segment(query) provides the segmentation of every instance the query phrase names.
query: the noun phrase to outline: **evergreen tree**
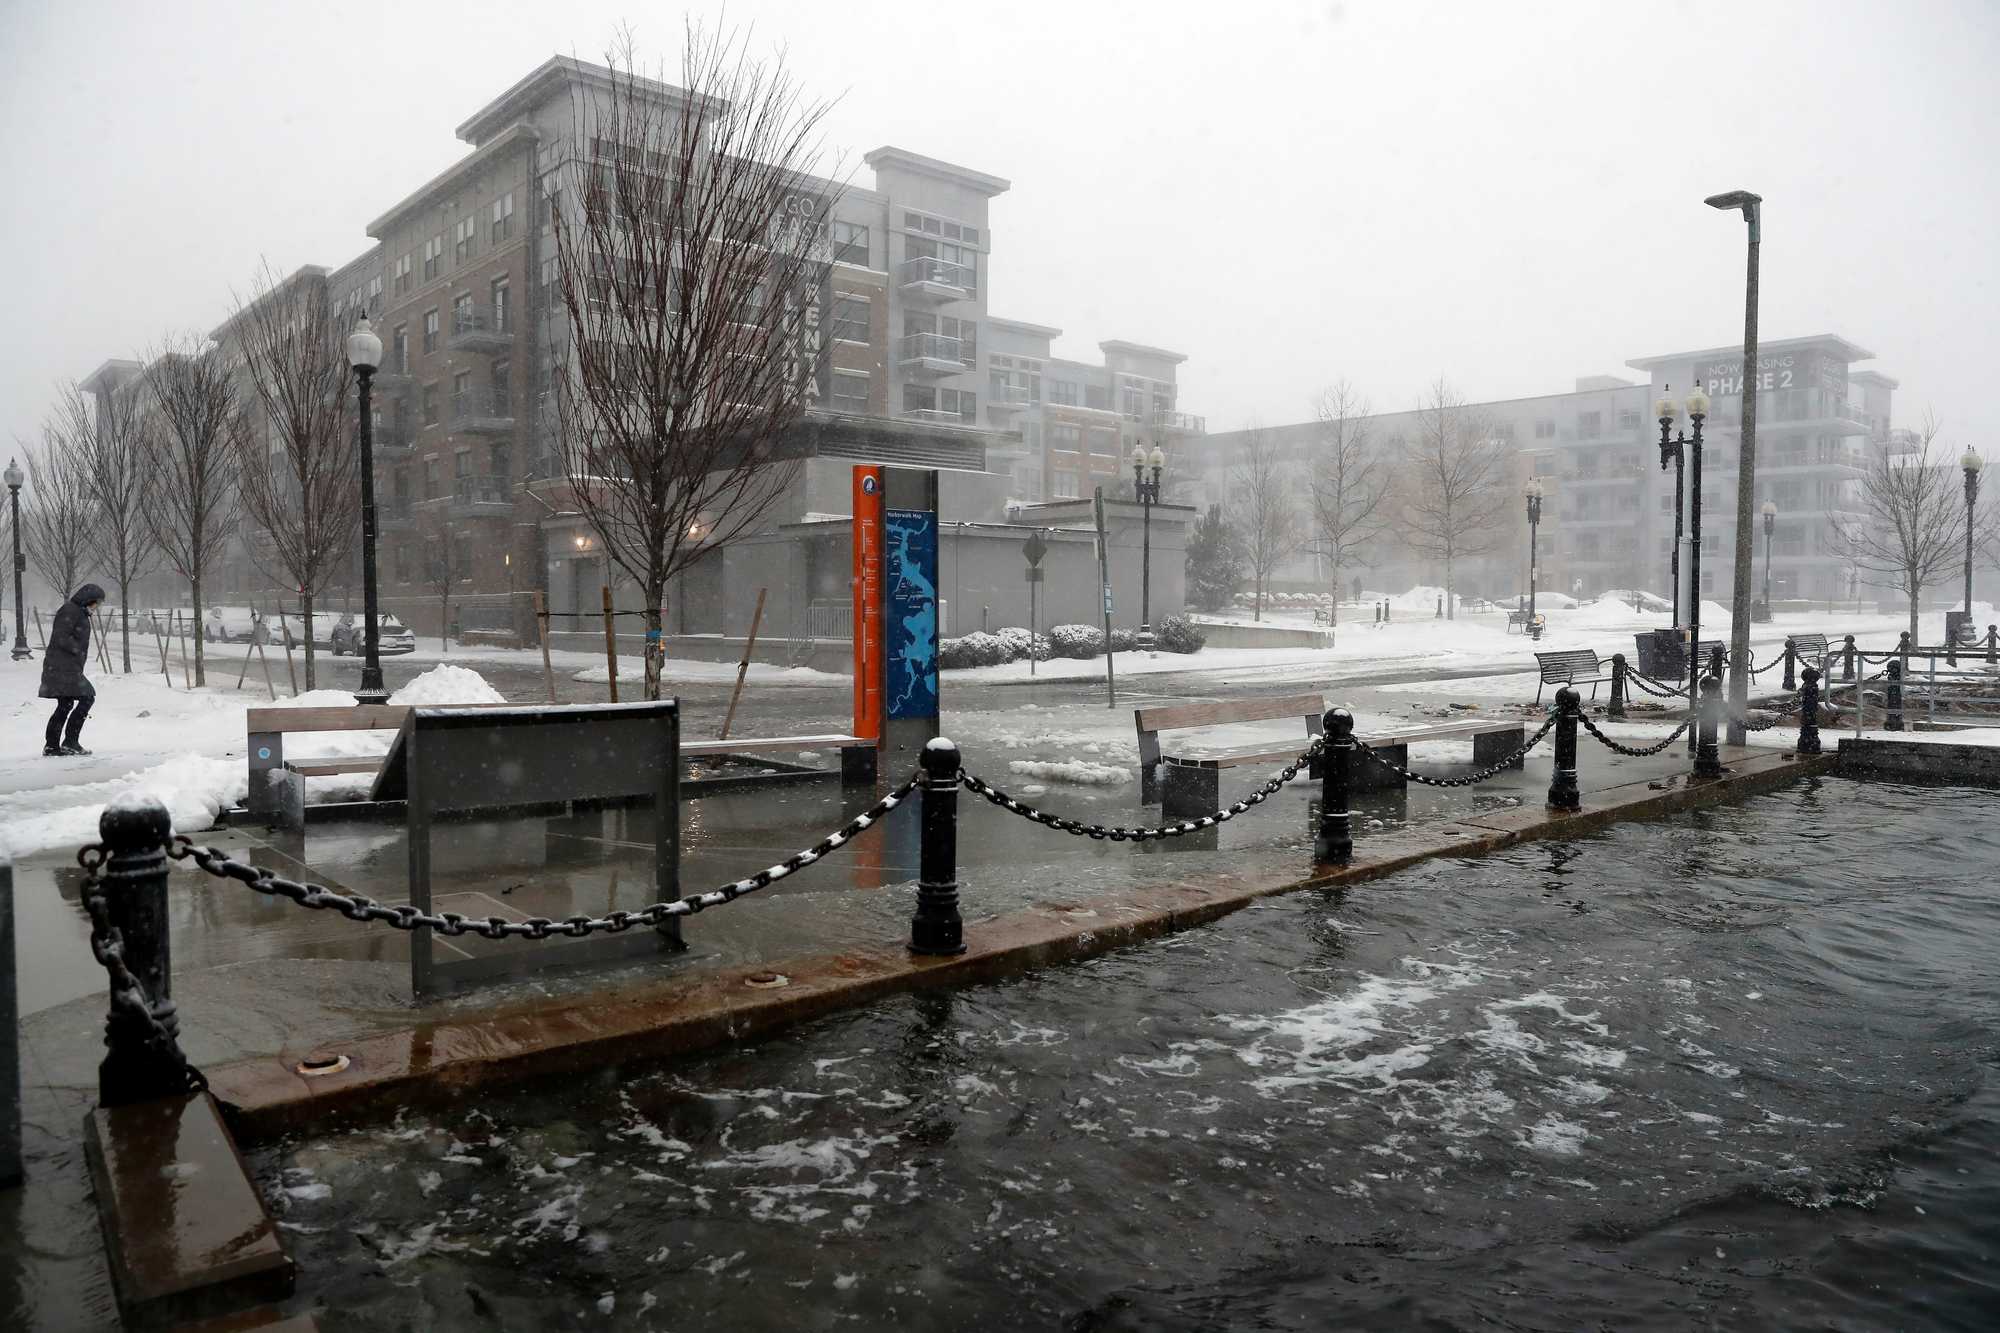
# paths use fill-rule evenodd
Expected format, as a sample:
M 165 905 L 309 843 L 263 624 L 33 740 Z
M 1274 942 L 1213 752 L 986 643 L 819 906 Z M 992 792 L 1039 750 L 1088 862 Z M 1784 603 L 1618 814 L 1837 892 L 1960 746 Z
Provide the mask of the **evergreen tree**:
M 1211 505 L 1206 515 L 1197 517 L 1186 547 L 1185 562 L 1187 601 L 1196 608 L 1212 612 L 1224 610 L 1232 603 L 1244 579 L 1242 550 L 1236 535 L 1225 521 L 1218 505 Z

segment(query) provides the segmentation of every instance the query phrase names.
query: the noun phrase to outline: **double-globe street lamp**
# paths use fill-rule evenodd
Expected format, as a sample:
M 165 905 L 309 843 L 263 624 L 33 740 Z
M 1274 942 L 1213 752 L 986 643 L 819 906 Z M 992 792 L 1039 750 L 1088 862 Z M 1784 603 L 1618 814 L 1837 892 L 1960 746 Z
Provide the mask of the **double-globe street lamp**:
M 1984 461 L 1977 452 L 1969 448 L 1960 460 L 1964 475 L 1964 491 L 1966 503 L 1966 522 L 1964 572 L 1964 625 L 1969 630 L 1974 626 L 1973 609 L 1973 565 L 1975 512 L 1980 474 Z
M 1531 639 L 1540 640 L 1541 626 L 1536 611 L 1536 600 L 1538 577 L 1537 538 L 1544 494 L 1543 486 L 1539 478 L 1530 476 L 1525 487 L 1526 514 L 1530 532 L 1530 561 L 1527 617 L 1527 629 Z
M 1771 571 L 1772 546 L 1776 519 L 1778 511 L 1774 501 L 1766 500 L 1761 507 L 1764 534 L 1766 538 L 1766 556 L 1763 583 L 1763 599 L 1764 620 L 1769 621 L 1773 618 Z
M 1690 708 L 1698 701 L 1701 665 L 1699 659 L 1702 454 L 1704 422 L 1710 407 L 1710 399 L 1698 386 L 1688 395 L 1685 406 L 1692 426 L 1692 434 L 1675 432 L 1673 428 L 1682 408 L 1668 391 L 1655 403 L 1661 432 L 1659 442 L 1662 469 L 1672 460 L 1676 469 L 1677 484 L 1684 467 L 1689 467 L 1690 481 L 1687 491 L 1691 512 L 1688 526 L 1689 568 L 1688 624 L 1685 641 Z M 1689 728 L 1691 754 L 1696 728 Z M 1680 526 L 1677 504 L 1677 534 Z
M 1135 443 L 1130 459 L 1133 468 L 1135 499 L 1142 505 L 1142 587 L 1141 624 L 1137 646 L 1143 651 L 1152 651 L 1156 645 L 1150 621 L 1150 510 L 1159 502 L 1162 470 L 1165 462 L 1164 452 L 1156 443 L 1149 455 L 1142 443 Z M 1150 481 L 1145 474 L 1149 465 L 1151 473 Z
M 362 506 L 362 549 L 364 596 L 364 659 L 356 701 L 361 704 L 380 704 L 388 701 L 379 660 L 376 555 L 376 512 L 373 487 L 371 382 L 382 356 L 382 342 L 364 315 L 346 341 L 347 356 L 357 378 L 360 454 L 359 464 Z
M 16 636 L 11 655 L 13 660 L 29 659 L 32 655 L 25 638 L 25 626 L 23 602 L 23 579 L 25 561 L 21 551 L 19 494 L 26 477 L 16 460 L 11 459 L 2 476 L 10 493 L 12 544 L 15 602 L 14 613 Z

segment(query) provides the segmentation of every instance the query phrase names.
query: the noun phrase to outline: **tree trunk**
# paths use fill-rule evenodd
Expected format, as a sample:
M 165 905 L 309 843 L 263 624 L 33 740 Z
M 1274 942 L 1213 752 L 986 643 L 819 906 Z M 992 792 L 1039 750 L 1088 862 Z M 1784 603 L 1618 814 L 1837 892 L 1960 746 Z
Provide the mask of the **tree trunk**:
M 203 639 L 200 632 L 202 621 L 202 587 L 200 577 L 194 577 L 190 582 L 192 611 L 194 619 L 194 631 L 191 635 L 194 655 L 194 680 L 197 687 L 205 685 Z
M 1260 569 L 1255 575 L 1253 589 L 1253 621 L 1261 621 L 1261 610 L 1264 582 L 1263 575 Z
M 1906 590 L 1908 594 L 1910 640 L 1913 645 L 1921 643 L 1919 636 L 1920 587 L 1911 587 Z
M 130 575 L 122 575 L 119 579 L 122 669 L 124 674 L 131 675 L 129 618 L 130 590 Z
M 314 640 L 313 625 L 313 597 L 309 594 L 303 594 L 301 598 L 302 622 L 302 634 L 304 642 L 305 686 L 308 692 L 316 688 Z
M 1447 556 L 1445 565 L 1444 595 L 1446 615 L 1446 619 L 1455 619 L 1455 610 L 1453 593 L 1454 585 L 1454 563 L 1451 557 Z
M 644 638 L 644 696 L 649 702 L 661 699 L 664 632 L 662 600 L 664 596 L 663 581 L 655 583 L 649 581 L 645 618 L 646 632 Z
M 441 594 L 440 629 L 440 646 L 441 654 L 448 654 L 449 602 L 449 590 L 448 585 Z
M 1340 597 L 1340 568 L 1337 562 L 1332 564 L 1330 585 L 1331 593 L 1329 605 L 1328 624 L 1330 628 L 1337 625 L 1337 614 Z

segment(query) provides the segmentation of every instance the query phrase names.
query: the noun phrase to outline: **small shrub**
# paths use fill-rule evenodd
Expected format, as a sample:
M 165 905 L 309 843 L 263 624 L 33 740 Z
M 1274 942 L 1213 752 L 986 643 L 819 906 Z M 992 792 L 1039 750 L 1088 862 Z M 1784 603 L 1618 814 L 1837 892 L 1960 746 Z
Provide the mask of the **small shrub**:
M 939 661 L 941 669 L 962 669 L 972 667 L 999 665 L 1014 660 L 1009 647 L 999 636 L 984 632 L 976 632 L 954 639 L 941 640 L 939 646 Z
M 1181 654 L 1190 654 L 1200 651 L 1205 644 L 1205 632 L 1185 615 L 1173 615 L 1163 619 L 1157 628 L 1155 636 L 1158 647 L 1164 651 Z
M 1052 655 L 1049 641 L 1046 635 L 1032 635 L 1028 629 L 1021 627 L 1008 627 L 997 630 L 995 636 L 1005 643 L 1010 654 L 1009 661 L 1019 661 L 1028 658 L 1031 652 L 1037 661 L 1047 661 Z
M 1114 627 L 1111 632 L 1111 643 L 1113 652 L 1127 652 L 1136 650 L 1138 646 L 1138 633 L 1136 629 L 1124 627 Z
M 1048 633 L 1053 657 L 1085 659 L 1101 655 L 1103 651 L 1103 633 L 1095 627 L 1079 624 L 1055 625 Z
M 940 670 L 959 670 L 978 665 L 973 652 L 963 638 L 946 638 L 940 640 L 938 646 L 938 662 Z

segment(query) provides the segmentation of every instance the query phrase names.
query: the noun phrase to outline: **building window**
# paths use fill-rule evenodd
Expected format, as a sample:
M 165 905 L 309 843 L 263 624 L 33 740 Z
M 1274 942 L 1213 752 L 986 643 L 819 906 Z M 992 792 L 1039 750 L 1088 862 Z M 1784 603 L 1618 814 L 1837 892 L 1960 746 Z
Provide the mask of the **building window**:
M 547 308 L 560 298 L 557 289 L 558 260 L 552 257 L 542 260 L 540 273 L 543 305 Z
M 388 368 L 392 373 L 405 374 L 409 372 L 407 333 L 407 324 L 398 324 L 394 329 L 392 335 Z
M 913 210 L 905 210 L 903 224 L 906 230 L 922 232 L 929 235 L 975 243 L 979 240 L 979 230 L 974 227 Z
M 454 573 L 459 580 L 469 580 L 472 576 L 472 564 L 473 546 L 470 536 L 461 535 L 456 537 L 453 543 L 454 555 Z
M 1621 430 L 1634 430 L 1641 428 L 1641 420 L 1639 411 L 1635 409 L 1621 409 L 1618 414 L 1618 425 Z
M 870 239 L 869 228 L 864 225 L 836 220 L 831 225 L 832 258 L 837 261 L 867 268 L 870 258 Z
M 428 383 L 421 387 L 421 403 L 422 421 L 425 426 L 433 426 L 438 424 L 439 416 L 437 393 L 438 386 L 434 383 Z
M 395 263 L 393 269 L 394 289 L 398 294 L 408 292 L 412 284 L 412 255 L 406 252 Z
M 493 201 L 490 240 L 491 244 L 497 245 L 510 235 L 515 207 L 515 195 L 510 191 Z
M 865 415 L 869 409 L 870 377 L 864 373 L 836 370 L 832 378 L 832 408 L 837 411 Z
M 454 254 L 455 264 L 462 264 L 473 256 L 476 225 L 474 218 L 466 217 L 457 222 L 453 230 Z
M 938 320 L 939 330 L 944 336 L 957 339 L 959 343 L 960 360 L 965 365 L 972 366 L 977 364 L 977 325 L 974 320 L 951 317 L 943 317 Z
M 461 293 L 453 299 L 453 330 L 455 335 L 465 332 L 475 327 L 475 315 L 471 293 Z
M 507 358 L 496 358 L 491 365 L 494 407 L 500 415 L 507 415 L 511 408 L 511 361 Z
M 1577 430 L 1579 439 L 1596 439 L 1602 434 L 1602 413 L 1597 411 L 1579 413 Z
M 471 406 L 471 375 L 469 371 L 460 371 L 453 376 L 452 389 L 455 416 L 467 412 Z
M 460 478 L 473 476 L 472 452 L 469 447 L 457 449 L 454 459 L 454 476 Z
M 952 415 L 969 424 L 976 420 L 977 402 L 975 392 L 913 384 L 904 384 L 904 405 L 905 412 L 922 412 Z
M 493 280 L 489 292 L 495 331 L 504 333 L 510 329 L 509 314 L 509 285 L 506 278 Z
M 423 244 L 423 277 L 426 282 L 437 276 L 443 248 L 443 237 L 441 232 Z
M 1073 424 L 1057 423 L 1049 426 L 1049 439 L 1053 448 L 1060 450 L 1081 451 L 1083 444 L 1083 433 L 1081 427 Z
M 423 350 L 426 355 L 436 352 L 438 344 L 439 322 L 439 311 L 434 308 L 425 312 L 423 316 Z
M 412 583 L 411 553 L 408 543 L 398 543 L 394 549 L 394 564 L 396 581 L 403 584 Z
M 1107 411 L 1111 409 L 1111 391 L 1108 386 L 1088 385 L 1085 388 L 1085 406 L 1094 409 Z
M 1074 406 L 1079 405 L 1080 387 L 1077 382 L 1052 378 L 1049 384 L 1049 400 L 1052 404 Z
M 426 500 L 435 499 L 438 495 L 439 472 L 437 459 L 433 456 L 424 459 L 423 470 L 423 495 Z
M 1051 473 L 1053 497 L 1059 499 L 1073 499 L 1079 497 L 1079 485 L 1077 473 L 1070 471 L 1058 470 Z
M 1556 431 L 1556 423 L 1551 419 L 1536 420 L 1535 427 L 1535 438 L 1540 439 L 1554 438 Z
M 545 232 L 552 230 L 556 213 L 560 207 L 561 188 L 559 178 L 555 173 L 545 177 L 541 184 L 539 226 Z
M 869 298 L 844 294 L 836 295 L 833 311 L 832 330 L 834 339 L 863 343 L 869 342 L 870 306 Z
M 511 479 L 511 444 L 504 442 L 497 442 L 490 446 L 490 475 L 503 481 Z

